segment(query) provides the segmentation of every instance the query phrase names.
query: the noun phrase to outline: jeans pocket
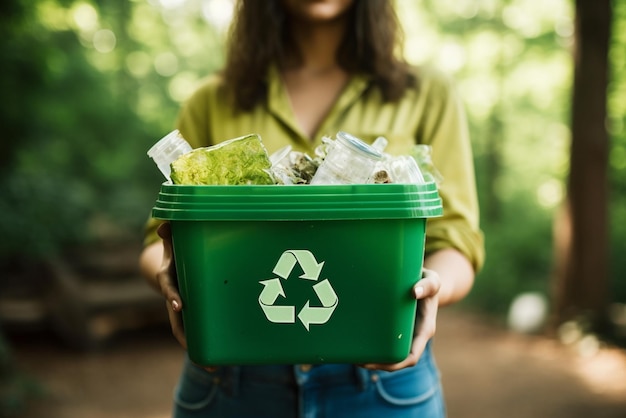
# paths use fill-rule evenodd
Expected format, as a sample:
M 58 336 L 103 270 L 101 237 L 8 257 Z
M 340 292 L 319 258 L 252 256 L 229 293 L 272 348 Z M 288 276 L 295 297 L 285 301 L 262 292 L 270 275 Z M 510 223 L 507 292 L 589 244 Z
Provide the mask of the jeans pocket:
M 409 406 L 422 404 L 441 394 L 439 378 L 432 373 L 428 367 L 422 367 L 418 366 L 393 372 L 384 372 L 377 374 L 378 378 L 375 381 L 375 387 L 380 397 L 390 404 L 398 406 Z
M 177 406 L 184 409 L 192 411 L 197 411 L 207 407 L 215 398 L 219 388 L 219 379 L 217 374 L 208 372 L 188 362 L 186 362 L 182 375 L 178 384 L 175 390 L 174 399 Z

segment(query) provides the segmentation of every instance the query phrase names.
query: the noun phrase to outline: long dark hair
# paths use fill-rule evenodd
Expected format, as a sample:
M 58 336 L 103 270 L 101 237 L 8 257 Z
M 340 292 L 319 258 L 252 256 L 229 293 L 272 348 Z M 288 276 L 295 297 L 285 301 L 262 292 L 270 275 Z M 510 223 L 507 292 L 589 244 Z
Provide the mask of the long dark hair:
M 225 67 L 223 72 L 226 87 L 233 95 L 235 107 L 240 110 L 250 110 L 266 96 L 266 75 L 269 64 L 285 65 L 288 59 L 297 58 L 297 52 L 291 41 L 286 20 L 287 16 L 280 0 L 239 0 L 236 6 L 235 17 L 231 28 Z M 415 83 L 407 63 L 395 54 L 402 38 L 402 33 L 391 0 L 356 0 L 349 11 L 349 29 L 338 51 L 338 64 L 348 72 L 366 74 L 372 77 L 374 82 L 381 90 L 384 100 L 394 101 L 400 98 L 408 87 Z

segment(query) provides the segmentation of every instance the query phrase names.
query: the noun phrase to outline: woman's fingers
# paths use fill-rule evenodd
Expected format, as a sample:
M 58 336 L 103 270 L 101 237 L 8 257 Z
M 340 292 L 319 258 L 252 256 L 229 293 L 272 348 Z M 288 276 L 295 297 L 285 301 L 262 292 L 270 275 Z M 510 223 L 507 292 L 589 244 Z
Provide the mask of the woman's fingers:
M 421 300 L 418 303 L 419 315 L 416 325 L 415 334 L 411 350 L 412 355 L 419 359 L 425 348 L 429 340 L 435 335 L 436 331 L 438 307 L 438 297 L 436 293 L 433 295 Z
M 158 235 L 163 239 L 163 255 L 161 268 L 157 276 L 157 280 L 162 293 L 171 306 L 174 311 L 179 312 L 182 308 L 182 301 L 179 294 L 177 284 L 175 278 L 175 265 L 173 256 L 173 252 L 171 236 L 171 227 L 169 223 L 165 222 L 160 225 L 157 230 Z
M 162 262 L 160 270 L 157 274 L 157 279 L 161 292 L 166 300 L 166 307 L 173 335 L 186 350 L 187 346 L 184 330 L 181 313 L 183 307 L 175 278 L 176 273 L 173 252 L 171 236 L 171 225 L 167 222 L 160 225 L 157 230 L 158 235 L 162 238 L 163 244 L 163 253 Z
M 435 334 L 436 330 L 439 299 L 438 294 L 441 286 L 438 274 L 434 270 L 423 269 L 423 278 L 415 285 L 414 290 L 415 296 L 418 301 L 418 319 L 416 322 L 415 334 L 412 351 L 421 354 L 427 343 Z
M 159 225 L 157 229 L 157 233 L 161 239 L 171 241 L 171 226 L 169 222 L 164 222 Z
M 161 291 L 161 292 L 168 302 L 168 303 L 174 311 L 179 312 L 182 310 L 182 301 L 180 295 L 171 275 L 168 271 L 162 271 L 157 274 L 157 278 Z
M 439 291 L 441 286 L 439 276 L 435 271 L 427 269 L 423 269 L 422 277 L 413 288 L 415 298 L 419 300 L 424 299 L 437 294 Z
M 173 309 L 170 303 L 166 302 L 166 307 L 168 314 L 169 320 L 171 327 L 172 333 L 176 339 L 183 348 L 187 349 L 187 344 L 183 326 L 182 317 L 180 312 Z
M 362 366 L 366 368 L 392 371 L 414 366 L 419 360 L 429 340 L 435 335 L 438 306 L 438 293 L 441 287 L 439 276 L 434 270 L 423 269 L 423 276 L 413 288 L 413 295 L 418 301 L 417 309 L 418 313 L 416 320 L 415 331 L 411 349 L 406 359 L 400 362 L 392 364 L 368 364 Z

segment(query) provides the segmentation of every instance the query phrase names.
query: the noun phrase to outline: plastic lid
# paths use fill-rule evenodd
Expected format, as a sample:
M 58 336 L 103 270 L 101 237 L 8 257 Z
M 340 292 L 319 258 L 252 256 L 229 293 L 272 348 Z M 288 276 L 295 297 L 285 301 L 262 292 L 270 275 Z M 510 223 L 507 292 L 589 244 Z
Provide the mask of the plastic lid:
M 152 213 L 155 218 L 165 220 L 201 221 L 206 220 L 240 221 L 247 220 L 340 220 L 425 218 L 441 216 L 443 212 L 442 204 L 435 183 L 415 184 L 370 184 L 348 185 L 304 185 L 296 186 L 274 185 L 200 186 L 178 185 L 164 183 Z
M 352 135 L 348 133 L 343 131 L 339 131 L 336 136 L 337 140 L 371 159 L 378 160 L 382 159 L 382 153 L 376 149 L 359 139 Z

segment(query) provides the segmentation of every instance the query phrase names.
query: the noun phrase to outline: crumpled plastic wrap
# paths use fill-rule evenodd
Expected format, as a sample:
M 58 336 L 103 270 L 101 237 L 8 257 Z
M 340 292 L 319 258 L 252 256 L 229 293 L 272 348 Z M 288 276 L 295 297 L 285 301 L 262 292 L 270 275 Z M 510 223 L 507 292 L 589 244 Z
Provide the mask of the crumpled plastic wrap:
M 197 148 L 181 156 L 171 163 L 171 179 L 174 184 L 197 185 L 230 185 L 275 184 L 275 180 L 270 173 L 271 161 L 259 135 L 251 134 L 242 137 L 231 139 L 209 147 Z

